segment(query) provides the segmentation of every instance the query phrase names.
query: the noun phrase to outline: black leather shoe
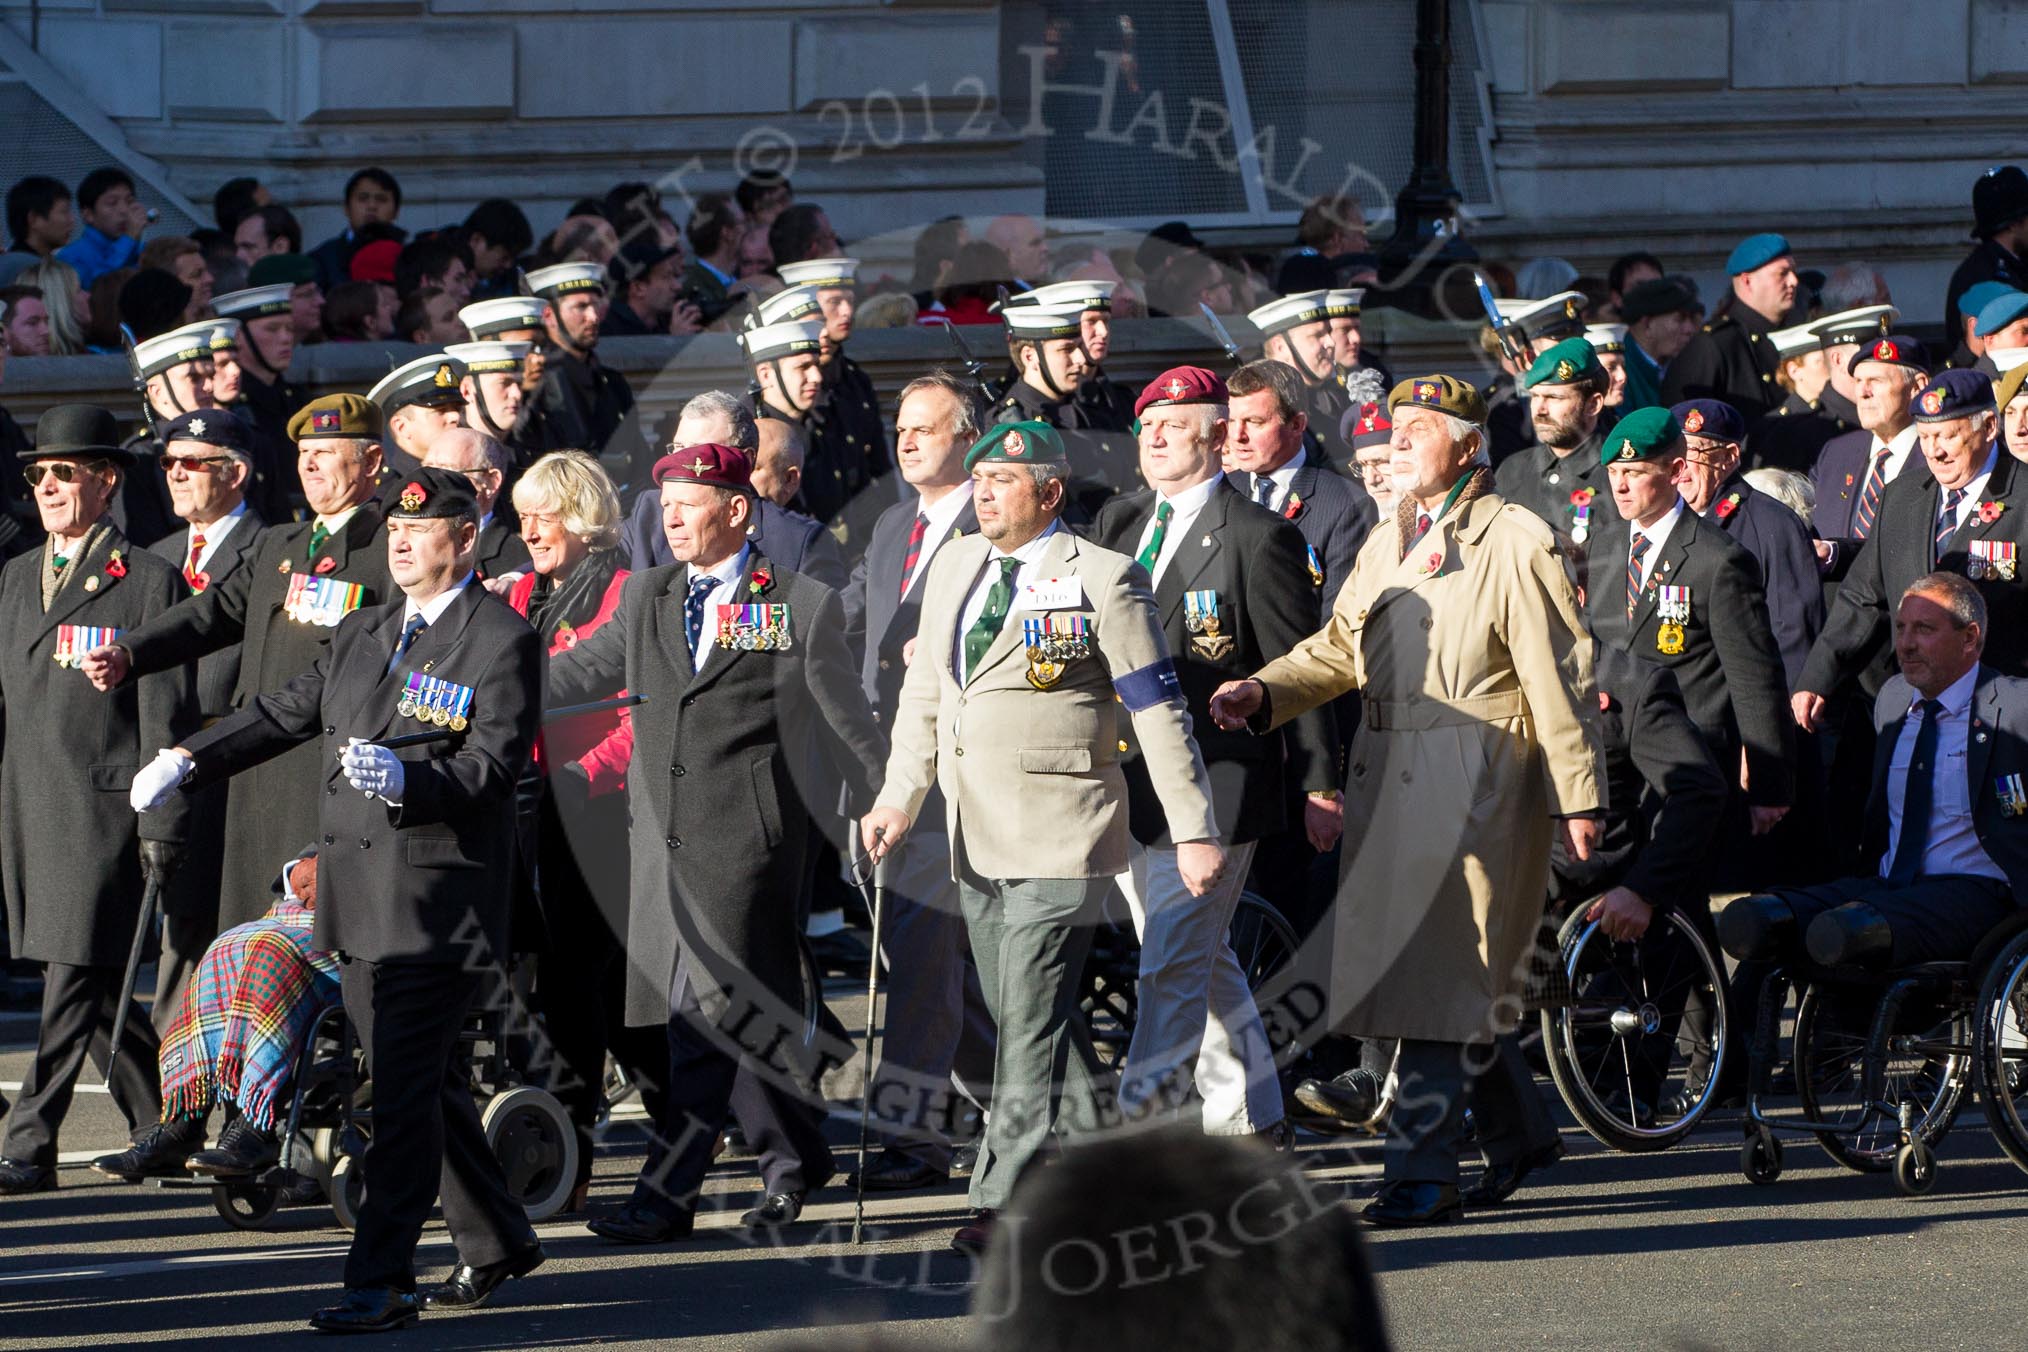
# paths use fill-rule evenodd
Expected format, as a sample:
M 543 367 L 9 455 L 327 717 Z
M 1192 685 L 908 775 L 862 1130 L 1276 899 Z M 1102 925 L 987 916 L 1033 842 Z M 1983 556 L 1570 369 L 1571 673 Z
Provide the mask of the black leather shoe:
M 976 1168 L 980 1147 L 978 1141 L 974 1140 L 954 1147 L 951 1157 L 949 1172 L 952 1178 L 969 1176 Z
M 56 1171 L 52 1168 L 14 1160 L 0 1158 L 0 1195 L 20 1195 L 55 1190 L 57 1186 Z
M 1285 1118 L 1252 1134 L 1270 1149 L 1277 1153 L 1288 1153 L 1294 1149 L 1295 1141 L 1295 1126 Z
M 801 1190 L 766 1194 L 760 1204 L 743 1215 L 741 1223 L 747 1230 L 764 1229 L 775 1229 L 792 1224 L 801 1216 L 805 1196 Z
M 193 1173 L 215 1176 L 240 1176 L 252 1174 L 277 1162 L 280 1154 L 279 1141 L 275 1136 L 254 1126 L 243 1117 L 233 1120 L 225 1129 L 217 1146 L 190 1154 L 185 1167 Z
M 1566 1154 L 1563 1142 L 1559 1139 L 1550 1144 L 1504 1164 L 1488 1164 L 1482 1172 L 1477 1183 L 1463 1194 L 1462 1201 L 1467 1207 L 1478 1208 L 1498 1205 L 1512 1195 L 1530 1175 L 1555 1164 Z
M 424 1308 L 434 1310 L 467 1311 L 482 1308 L 501 1284 L 511 1278 L 527 1275 L 543 1263 L 546 1255 L 538 1242 L 496 1263 L 477 1267 L 460 1262 L 445 1281 L 422 1294 L 421 1303 Z
M 587 1228 L 593 1233 L 618 1243 L 635 1244 L 658 1244 L 691 1237 L 695 1219 L 690 1215 L 671 1216 L 629 1200 L 614 1211 L 587 1221 Z
M 1383 1096 L 1384 1086 L 1380 1076 L 1363 1068 L 1355 1068 L 1328 1080 L 1305 1080 L 1298 1085 L 1294 1095 L 1298 1104 L 1309 1111 L 1347 1125 L 1370 1131 L 1375 1130 L 1374 1119 Z
M 146 1129 L 126 1150 L 94 1159 L 91 1167 L 97 1172 L 129 1182 L 138 1182 L 147 1177 L 182 1176 L 185 1172 L 185 1163 L 202 1140 L 192 1140 L 187 1131 L 159 1123 Z
M 996 1225 L 996 1213 L 991 1208 L 975 1212 L 972 1222 L 956 1231 L 950 1242 L 950 1247 L 955 1251 L 975 1257 L 982 1255 L 989 1242 Z
M 309 1319 L 310 1328 L 320 1332 L 339 1334 L 364 1334 L 394 1331 L 414 1323 L 420 1315 L 416 1294 L 385 1288 L 365 1289 L 346 1289 L 338 1305 L 319 1310 Z
M 1378 1195 L 1362 1212 L 1363 1219 L 1370 1225 L 1386 1227 L 1411 1227 L 1451 1223 L 1461 1218 L 1464 1208 L 1456 1185 L 1421 1182 L 1393 1182 L 1384 1184 Z
M 868 1192 L 899 1192 L 944 1185 L 949 1181 L 950 1173 L 926 1162 L 889 1148 L 873 1158 L 862 1169 L 846 1179 L 848 1186 L 858 1186 L 862 1175 L 864 1190 Z

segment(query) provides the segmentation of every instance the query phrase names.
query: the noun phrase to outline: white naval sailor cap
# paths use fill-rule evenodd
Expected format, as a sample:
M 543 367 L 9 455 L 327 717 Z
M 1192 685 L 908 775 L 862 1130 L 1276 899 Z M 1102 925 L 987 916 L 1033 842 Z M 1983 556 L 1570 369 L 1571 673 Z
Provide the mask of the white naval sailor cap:
M 821 314 L 819 288 L 813 285 L 796 285 L 783 290 L 759 302 L 757 322 L 750 323 L 749 328 L 793 322 Z
M 1769 342 L 1774 346 L 1778 358 L 1783 360 L 1821 349 L 1825 343 L 1814 322 L 1773 331 L 1768 334 Z
M 1100 280 L 1076 280 L 1047 284 L 1009 297 L 1003 308 L 1036 306 L 1049 309 L 1065 309 L 1109 311 L 1113 294 L 1118 284 L 1112 281 Z
M 1327 316 L 1334 318 L 1356 317 L 1360 315 L 1364 292 L 1364 288 L 1336 288 L 1325 291 Z
M 1318 289 L 1280 297 L 1249 312 L 1247 318 L 1264 338 L 1307 324 L 1329 318 L 1329 290 Z
M 1568 290 L 1543 299 L 1495 299 L 1494 306 L 1499 314 L 1518 328 L 1529 341 L 1580 335 L 1585 327 L 1583 312 L 1588 300 L 1582 292 Z
M 1040 305 L 1010 305 L 1002 308 L 1000 316 L 1010 339 L 1034 341 L 1080 336 L 1082 329 L 1082 308 L 1057 308 Z
M 291 309 L 291 294 L 294 284 L 281 283 L 238 290 L 214 297 L 211 307 L 218 316 L 247 320 L 289 313 Z
M 549 303 L 539 296 L 520 296 L 516 295 L 483 300 L 466 305 L 458 311 L 457 318 L 473 340 L 489 338 L 501 333 L 542 328 L 542 316 Z
M 1809 327 L 1818 334 L 1824 347 L 1861 343 L 1889 334 L 1900 313 L 1891 303 L 1856 308 L 1829 315 L 1812 322 Z
M 178 366 L 210 358 L 212 353 L 212 337 L 217 325 L 217 320 L 206 320 L 184 326 L 135 344 L 135 361 L 143 377 L 151 377 Z
M 486 340 L 445 346 L 443 355 L 461 363 L 468 374 L 477 375 L 494 373 L 521 372 L 525 358 L 534 345 L 526 342 L 509 342 Z
M 762 325 L 742 332 L 738 338 L 750 361 L 756 362 L 772 360 L 800 353 L 819 351 L 823 325 L 805 320 Z
M 373 386 L 367 396 L 388 415 L 411 404 L 442 406 L 463 402 L 457 388 L 468 367 L 447 351 L 442 354 L 432 354 L 417 358 L 394 369 Z
M 1597 353 L 1624 352 L 1627 332 L 1627 325 L 1616 324 L 1590 324 L 1586 326 L 1583 336 Z
M 536 270 L 527 275 L 528 285 L 539 298 L 554 299 L 570 293 L 595 290 L 603 293 L 606 288 L 606 267 L 596 263 L 580 261 L 557 264 Z
M 829 288 L 851 287 L 856 284 L 856 274 L 860 264 L 856 258 L 834 257 L 778 265 L 776 271 L 788 287 L 810 286 Z

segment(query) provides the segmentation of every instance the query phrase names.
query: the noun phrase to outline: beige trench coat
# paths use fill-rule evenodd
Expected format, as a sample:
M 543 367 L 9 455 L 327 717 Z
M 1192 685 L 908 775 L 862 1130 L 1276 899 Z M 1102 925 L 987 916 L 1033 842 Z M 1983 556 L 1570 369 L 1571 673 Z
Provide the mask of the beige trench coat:
M 1464 502 L 1399 561 L 1399 526 L 1385 521 L 1371 533 L 1324 629 L 1258 673 L 1269 693 L 1271 722 L 1276 725 L 1356 687 L 1363 695 L 1365 722 L 1351 748 L 1340 895 L 1332 937 L 1330 1021 L 1338 1032 L 1462 1043 L 1481 1042 L 1514 1028 L 1531 943 L 1544 909 L 1554 818 L 1602 810 L 1605 782 L 1589 636 L 1548 527 L 1526 510 L 1489 495 Z

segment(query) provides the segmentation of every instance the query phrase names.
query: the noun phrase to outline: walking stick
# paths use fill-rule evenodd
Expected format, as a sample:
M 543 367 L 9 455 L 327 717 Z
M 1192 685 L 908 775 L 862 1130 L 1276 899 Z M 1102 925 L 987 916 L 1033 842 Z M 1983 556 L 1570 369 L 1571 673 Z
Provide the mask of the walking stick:
M 130 948 L 113 1024 L 112 1037 L 106 1063 L 104 1088 L 110 1093 L 115 1068 L 121 1052 L 125 1027 L 147 938 L 159 907 L 161 894 L 166 882 L 166 869 L 144 849 L 143 856 L 145 884 L 138 920 Z M 144 847 L 155 842 L 143 842 Z
M 873 1089 L 875 1020 L 880 949 L 881 922 L 888 877 L 887 857 L 884 853 L 876 862 L 873 871 L 873 900 L 871 910 L 871 937 L 864 1044 L 867 1068 L 859 1121 L 858 1148 L 858 1166 L 855 1176 L 854 1216 L 851 1243 L 858 1246 L 862 1241 L 870 1107 Z M 876 844 L 881 841 L 882 835 L 876 835 Z

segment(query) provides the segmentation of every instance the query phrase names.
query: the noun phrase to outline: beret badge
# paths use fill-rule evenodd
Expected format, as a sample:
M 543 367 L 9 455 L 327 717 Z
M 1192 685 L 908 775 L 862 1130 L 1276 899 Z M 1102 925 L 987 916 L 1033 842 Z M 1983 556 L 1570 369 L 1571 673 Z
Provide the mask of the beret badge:
M 1923 394 L 1920 401 L 1924 412 L 1933 415 L 1941 410 L 1947 392 L 1941 388 L 1933 388 Z
M 1164 393 L 1172 399 L 1179 399 L 1188 392 L 1189 386 L 1180 378 L 1172 377 L 1162 388 Z
M 1639 458 L 1635 445 L 1630 438 L 1623 438 L 1622 442 L 1616 457 L 1621 460 L 1633 460 Z
M 1439 401 L 1441 397 L 1441 389 L 1435 381 L 1417 381 L 1413 387 L 1412 396 L 1417 403 L 1434 403 Z
M 196 437 L 203 437 L 206 432 L 206 425 L 202 418 L 192 418 L 188 424 L 188 428 L 191 434 Z
M 335 409 L 321 409 L 312 414 L 312 429 L 318 432 L 338 432 L 341 426 L 341 413 Z
M 1007 432 L 1003 440 L 1003 452 L 1007 457 L 1014 458 L 1020 457 L 1026 454 L 1027 448 L 1025 439 L 1022 433 L 1017 430 Z M 1173 386 L 1181 382 L 1172 382 Z
M 399 499 L 399 506 L 402 511 L 411 513 L 419 510 L 427 502 L 428 494 L 421 484 L 411 481 L 404 488 Z
M 1555 370 L 1555 378 L 1561 382 L 1567 382 L 1572 380 L 1578 375 L 1578 367 L 1568 359 L 1558 361 Z
M 1700 431 L 1704 424 L 1704 417 L 1700 409 L 1691 409 L 1684 417 L 1682 425 L 1684 433 L 1694 434 Z
M 1881 339 L 1874 347 L 1873 355 L 1875 359 L 1890 362 L 1898 360 L 1900 354 L 1895 343 L 1887 339 Z

